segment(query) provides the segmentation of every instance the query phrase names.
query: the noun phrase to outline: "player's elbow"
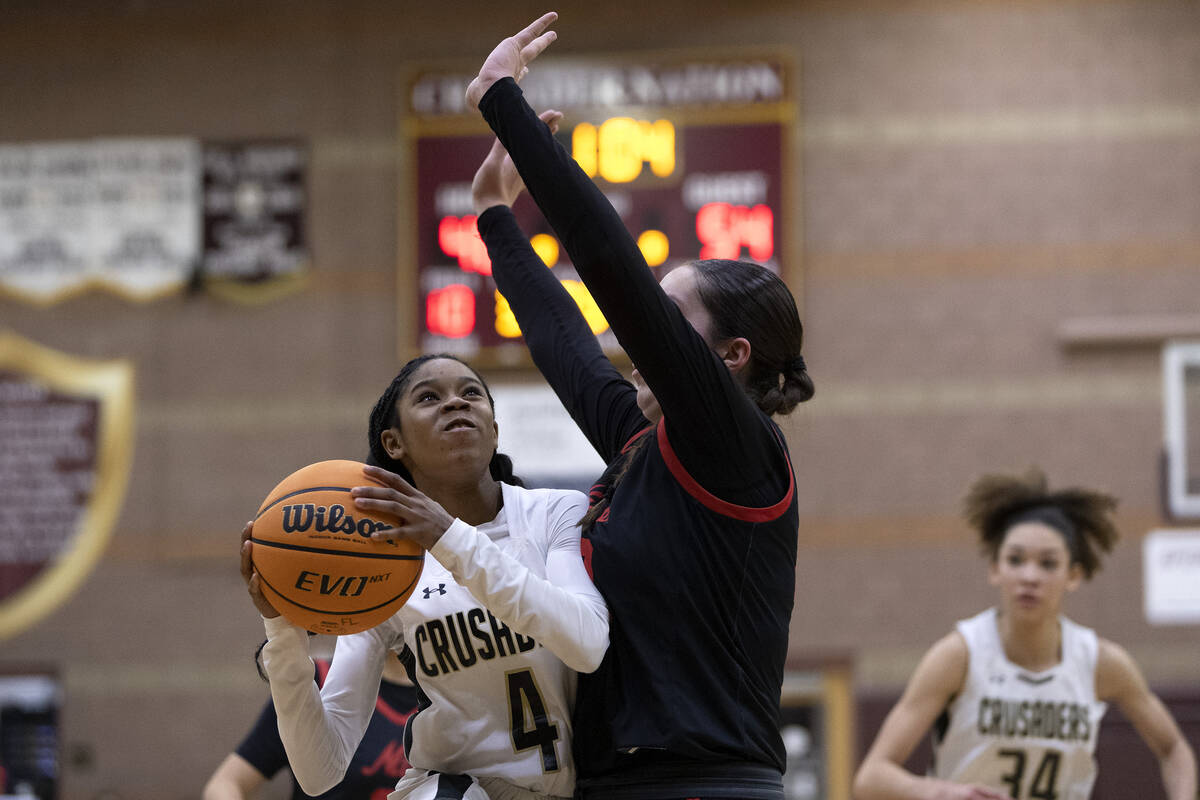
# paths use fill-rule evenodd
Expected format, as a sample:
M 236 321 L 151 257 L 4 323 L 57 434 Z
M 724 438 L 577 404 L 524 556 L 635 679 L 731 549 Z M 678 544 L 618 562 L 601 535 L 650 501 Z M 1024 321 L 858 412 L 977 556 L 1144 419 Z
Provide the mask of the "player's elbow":
M 293 775 L 300 787 L 306 795 L 314 797 L 324 794 L 337 785 L 342 777 L 331 778 L 331 776 L 308 772 L 302 769 L 297 769 L 296 765 L 292 765 Z
M 590 673 L 598 669 L 602 662 L 609 646 L 609 627 L 606 612 L 602 619 L 598 620 L 589 632 L 587 636 L 581 637 L 569 658 L 564 658 L 564 663 L 571 669 L 581 673 Z
M 581 673 L 591 673 L 597 670 L 601 664 L 607 651 L 609 641 L 606 633 L 602 641 L 598 647 L 594 647 L 587 650 L 580 659 L 578 664 L 570 667 Z
M 872 776 L 872 763 L 868 760 L 862 764 L 856 772 L 853 779 L 851 793 L 853 800 L 876 800 L 875 783 Z
M 322 763 L 317 759 L 292 759 L 289 755 L 289 764 L 296 782 L 307 796 L 315 797 L 324 794 L 336 786 L 343 780 L 350 759 L 339 765 L 331 761 Z

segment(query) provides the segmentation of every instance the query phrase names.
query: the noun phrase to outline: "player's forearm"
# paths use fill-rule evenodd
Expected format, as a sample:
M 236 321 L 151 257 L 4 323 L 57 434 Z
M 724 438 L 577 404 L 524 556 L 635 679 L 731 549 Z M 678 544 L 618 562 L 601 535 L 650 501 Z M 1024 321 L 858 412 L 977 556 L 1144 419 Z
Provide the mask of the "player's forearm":
M 277 713 L 280 738 L 284 745 L 294 776 L 307 795 L 316 796 L 328 790 L 341 781 L 361 735 L 355 738 L 345 728 L 347 724 L 342 715 L 326 713 L 321 696 L 312 677 L 314 667 L 308 655 L 307 633 L 280 617 L 264 620 L 268 641 L 263 650 L 264 666 L 269 677 L 272 697 Z
M 223 781 L 215 781 L 206 785 L 202 794 L 202 800 L 245 800 L 245 796 L 236 785 L 231 782 Z
M 861 766 L 854 779 L 853 794 L 854 800 L 927 800 L 932 796 L 930 779 L 914 775 L 895 763 L 881 759 L 870 759 Z
M 205 785 L 202 794 L 202 800 L 245 800 L 245 796 L 238 785 L 234 781 L 218 778 L 214 778 Z
M 572 588 L 557 585 L 534 574 L 516 559 L 509 556 L 476 529 L 458 519 L 430 551 L 473 596 L 518 632 L 536 639 L 572 669 L 589 673 L 597 668 L 608 646 L 609 623 L 607 608 L 599 594 L 591 586 Z
M 1160 758 L 1160 766 L 1164 787 L 1169 800 L 1197 800 L 1197 767 L 1194 753 L 1182 736 L 1177 739 L 1169 752 Z

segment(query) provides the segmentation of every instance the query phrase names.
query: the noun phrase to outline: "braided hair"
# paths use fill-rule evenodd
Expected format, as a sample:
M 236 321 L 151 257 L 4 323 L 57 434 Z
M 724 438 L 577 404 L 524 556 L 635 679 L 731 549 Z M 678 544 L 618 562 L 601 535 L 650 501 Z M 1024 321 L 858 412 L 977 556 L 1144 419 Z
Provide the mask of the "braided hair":
M 991 559 L 996 559 L 1008 531 L 1017 524 L 1030 521 L 1042 522 L 1062 534 L 1073 564 L 1079 563 L 1087 580 L 1099 569 L 1101 556 L 1111 551 L 1119 535 L 1111 516 L 1118 502 L 1112 495 L 1077 487 L 1050 491 L 1045 474 L 1040 469 L 1031 468 L 1022 475 L 991 474 L 979 477 L 970 488 L 965 499 L 965 517 L 978 532 L 982 550 Z
M 368 435 L 369 452 L 366 462 L 393 472 L 415 486 L 415 481 L 407 467 L 388 453 L 382 443 L 382 432 L 399 425 L 399 416 L 396 410 L 397 400 L 411 381 L 417 370 L 428 361 L 440 359 L 453 360 L 465 365 L 479 380 L 494 413 L 495 404 L 488 385 L 474 368 L 455 356 L 448 354 L 425 354 L 412 359 L 404 365 L 377 401 L 369 416 Z M 523 481 L 514 474 L 511 458 L 496 451 L 492 456 L 489 467 L 490 476 L 495 480 L 513 485 L 524 487 Z
M 713 342 L 742 337 L 751 344 L 751 353 L 745 376 L 746 391 L 760 409 L 769 416 L 790 413 L 796 405 L 813 397 L 815 389 L 801 354 L 803 327 L 791 292 L 780 277 L 764 267 L 750 262 L 721 259 L 705 259 L 691 262 L 695 272 L 697 292 L 712 321 L 710 334 Z

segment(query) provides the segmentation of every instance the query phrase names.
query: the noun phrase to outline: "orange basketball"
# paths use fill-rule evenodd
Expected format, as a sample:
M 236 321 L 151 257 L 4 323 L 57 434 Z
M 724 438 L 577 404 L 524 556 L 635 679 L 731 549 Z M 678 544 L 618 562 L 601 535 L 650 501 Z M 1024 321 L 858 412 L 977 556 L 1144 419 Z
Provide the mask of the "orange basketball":
M 357 510 L 349 489 L 375 483 L 362 473 L 363 463 L 345 460 L 332 460 L 311 464 L 289 475 L 270 492 L 255 516 L 252 534 L 254 568 L 259 574 L 263 592 L 279 612 L 296 624 L 316 633 L 342 635 L 369 629 L 396 613 L 412 593 L 423 567 L 424 549 L 410 541 L 377 542 L 369 538 L 374 531 L 395 526 L 398 520 L 388 515 Z

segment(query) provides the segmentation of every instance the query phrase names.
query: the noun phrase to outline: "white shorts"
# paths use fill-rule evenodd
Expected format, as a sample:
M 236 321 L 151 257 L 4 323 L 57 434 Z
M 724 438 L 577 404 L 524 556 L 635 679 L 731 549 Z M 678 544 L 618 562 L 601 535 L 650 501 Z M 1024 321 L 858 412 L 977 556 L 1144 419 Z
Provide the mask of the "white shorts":
M 451 775 L 414 768 L 409 768 L 397 784 L 396 789 L 387 796 L 387 800 L 570 800 L 570 798 L 559 798 L 534 792 L 499 778 L 475 778 L 463 775 Z

